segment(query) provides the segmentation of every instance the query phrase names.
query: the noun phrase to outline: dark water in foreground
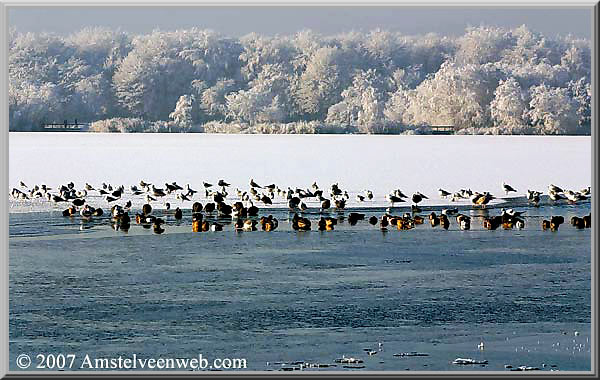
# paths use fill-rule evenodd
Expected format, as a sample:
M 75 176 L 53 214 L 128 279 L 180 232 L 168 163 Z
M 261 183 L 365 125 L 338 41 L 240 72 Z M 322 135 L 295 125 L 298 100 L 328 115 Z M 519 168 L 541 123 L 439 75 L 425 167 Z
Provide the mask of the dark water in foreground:
M 280 221 L 279 230 L 235 233 L 230 225 L 222 232 L 191 233 L 189 213 L 179 225 L 169 216 L 166 234 L 157 235 L 134 224 L 128 234 L 112 230 L 107 220 L 82 226 L 78 218 L 64 218 L 57 212 L 10 214 L 10 370 L 18 370 L 15 357 L 25 352 L 37 363 L 36 354 L 76 354 L 75 367 L 79 367 L 82 356 L 99 357 L 169 357 L 246 358 L 248 370 L 279 370 L 282 362 L 298 361 L 330 363 L 343 355 L 362 358 L 364 370 L 411 370 L 415 371 L 480 370 L 508 371 L 504 365 L 538 367 L 542 370 L 590 371 L 590 289 L 591 229 L 578 230 L 567 223 L 570 216 L 590 213 L 590 203 L 528 209 L 525 230 L 481 230 L 481 219 L 475 217 L 471 231 L 459 231 L 453 218 L 448 232 L 425 224 L 409 231 L 388 230 L 387 234 L 363 221 L 352 227 L 344 221 L 332 232 L 292 232 L 284 209 L 271 211 Z M 565 215 L 566 222 L 558 232 L 541 231 L 541 219 L 550 215 Z M 458 357 L 490 361 L 486 366 L 450 364 Z M 429 356 L 400 358 L 393 353 L 419 351 Z M 366 215 L 380 215 L 384 210 L 372 210 Z M 324 369 L 358 371 L 337 366 Z M 374 349 L 378 354 L 366 355 L 365 348 Z M 476 346 L 484 340 L 484 351 Z

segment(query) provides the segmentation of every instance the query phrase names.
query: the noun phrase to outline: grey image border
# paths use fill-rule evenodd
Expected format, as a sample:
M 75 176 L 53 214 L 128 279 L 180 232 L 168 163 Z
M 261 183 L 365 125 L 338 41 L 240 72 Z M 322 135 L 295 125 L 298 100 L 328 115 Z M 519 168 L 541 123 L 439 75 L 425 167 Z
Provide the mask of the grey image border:
M 407 7 L 498 8 L 582 8 L 591 10 L 592 24 L 591 44 L 592 48 L 592 71 L 591 75 L 592 101 L 591 107 L 592 111 L 591 133 L 592 147 L 592 188 L 598 189 L 597 163 L 598 159 L 598 143 L 596 103 L 598 72 L 598 58 L 597 45 L 599 6 L 598 1 L 535 1 L 521 2 L 513 0 L 501 2 L 493 1 L 395 1 L 391 0 L 368 3 L 364 0 L 360 1 L 334 1 L 320 2 L 313 0 L 302 2 L 262 1 L 258 2 L 244 1 L 218 3 L 214 2 L 180 1 L 171 3 L 164 1 L 93 2 L 11 1 L 0 0 L 0 41 L 1 47 L 0 74 L 0 112 L 2 123 L 0 137 L 2 149 L 1 159 L 0 196 L 2 200 L 0 204 L 0 229 L 2 268 L 0 285 L 2 305 L 0 336 L 0 376 L 10 378 L 24 378 L 35 377 L 41 375 L 63 377 L 96 377 L 121 376 L 147 378 L 203 376 L 248 377 L 274 377 L 293 376 L 342 378 L 353 377 L 394 377 L 405 376 L 425 378 L 438 377 L 506 377 L 515 375 L 533 377 L 597 377 L 597 350 L 598 334 L 596 326 L 597 310 L 597 269 L 598 261 L 595 255 L 598 253 L 597 236 L 597 205 L 593 197 L 591 206 L 594 222 L 591 243 L 591 337 L 591 371 L 574 371 L 517 373 L 502 371 L 371 371 L 352 372 L 342 371 L 282 373 L 269 371 L 202 372 L 162 371 L 87 371 L 63 372 L 21 371 L 9 371 L 9 303 L 8 202 L 9 143 L 8 92 L 8 8 L 46 6 L 66 7 L 74 6 L 115 7 L 149 7 L 160 6 L 167 7 L 194 6 L 198 7 L 215 6 L 233 7 L 238 6 L 304 6 L 308 7 L 331 6 Z

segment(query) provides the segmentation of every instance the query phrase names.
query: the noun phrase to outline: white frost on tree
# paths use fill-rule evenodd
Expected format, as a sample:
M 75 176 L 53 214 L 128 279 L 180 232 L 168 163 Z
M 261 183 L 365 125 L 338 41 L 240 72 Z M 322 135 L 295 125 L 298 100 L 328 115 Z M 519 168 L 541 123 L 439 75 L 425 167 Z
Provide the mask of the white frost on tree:
M 500 82 L 494 93 L 494 98 L 490 104 L 491 116 L 494 126 L 500 131 L 507 133 L 521 133 L 529 131 L 527 117 L 528 107 L 524 92 L 517 81 L 513 78 L 508 79 Z
M 344 90 L 341 95 L 343 100 L 329 108 L 325 123 L 357 126 L 361 132 L 371 133 L 377 130 L 378 125 L 382 120 L 384 103 L 382 94 L 378 90 L 380 80 L 374 70 L 365 71 L 367 72 L 362 71 L 355 75 L 351 86 Z
M 178 127 L 178 132 L 188 132 L 192 129 L 193 125 L 192 112 L 192 106 L 195 99 L 192 95 L 182 95 L 177 102 L 174 110 L 169 116 L 174 122 Z
M 550 87 L 543 84 L 538 86 L 533 86 L 530 90 L 530 94 L 531 100 L 529 106 L 530 109 L 529 114 L 532 124 L 537 129 L 540 134 L 557 134 L 576 133 L 578 125 L 577 106 L 575 101 L 570 97 L 567 88 L 562 88 Z

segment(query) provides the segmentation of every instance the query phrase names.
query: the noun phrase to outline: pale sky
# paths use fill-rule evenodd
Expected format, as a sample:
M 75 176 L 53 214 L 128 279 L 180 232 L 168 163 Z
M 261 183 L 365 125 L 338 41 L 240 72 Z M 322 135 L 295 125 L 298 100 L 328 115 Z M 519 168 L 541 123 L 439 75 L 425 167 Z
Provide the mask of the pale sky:
M 97 7 L 85 6 L 51 7 L 8 7 L 8 23 L 21 32 L 51 32 L 66 34 L 91 26 L 103 26 L 135 33 L 148 33 L 154 29 L 171 30 L 195 27 L 214 30 L 222 34 L 233 37 L 240 36 L 253 32 L 264 35 L 293 34 L 306 28 L 327 36 L 352 30 L 365 31 L 377 28 L 409 34 L 422 34 L 433 32 L 442 35 L 462 35 L 466 27 L 484 25 L 507 27 L 515 27 L 524 24 L 531 29 L 550 36 L 571 34 L 578 37 L 591 38 L 592 12 L 590 8 L 524 7 L 501 8 L 479 7 L 414 7 L 398 6 L 394 7 L 356 6 L 282 6 L 209 7 L 205 6 L 165 7 Z

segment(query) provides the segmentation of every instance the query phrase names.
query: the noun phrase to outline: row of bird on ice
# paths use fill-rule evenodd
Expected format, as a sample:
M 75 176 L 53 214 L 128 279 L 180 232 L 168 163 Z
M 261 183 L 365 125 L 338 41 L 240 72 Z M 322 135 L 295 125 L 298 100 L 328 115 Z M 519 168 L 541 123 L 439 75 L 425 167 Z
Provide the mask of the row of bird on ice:
M 332 208 L 343 210 L 349 197 L 348 191 L 341 189 L 337 183 L 330 186 L 329 191 L 330 199 L 324 197 L 325 192 L 315 182 L 309 189 L 291 188 L 283 190 L 274 184 L 262 186 L 251 179 L 248 192 L 235 188 L 238 199 L 231 205 L 226 203 L 230 184 L 220 179 L 217 184 L 203 183 L 205 199 L 213 201 L 203 205 L 193 199 L 198 192 L 187 184 L 184 189 L 175 182 L 165 184 L 165 188 L 158 188 L 153 184 L 144 181 L 130 187 L 130 195 L 143 197 L 146 202 L 139 213 L 135 215 L 136 222 L 147 228 L 152 226 L 157 234 L 164 232 L 164 219 L 152 215 L 152 202 L 158 202 L 166 196 L 174 193 L 180 202 L 192 201 L 192 231 L 223 230 L 223 223 L 204 221 L 202 210 L 208 216 L 216 211 L 219 216 L 229 216 L 236 221 L 234 225 L 237 230 L 256 230 L 259 222 L 263 230 L 270 231 L 277 228 L 279 222 L 271 215 L 257 218 L 259 210 L 253 202 L 272 205 L 276 195 L 286 200 L 289 209 L 295 212 L 291 222 L 294 230 L 311 230 L 311 220 L 297 214 L 309 210 L 304 200 L 312 199 L 320 202 L 319 213 L 323 213 Z M 127 231 L 130 225 L 131 199 L 123 205 L 117 204 L 127 192 L 123 185 L 114 187 L 105 183 L 96 188 L 88 183 L 81 190 L 77 190 L 73 182 L 58 186 L 55 193 L 44 184 L 29 187 L 21 181 L 18 188 L 13 188 L 11 195 L 16 200 L 45 199 L 51 202 L 72 204 L 62 214 L 66 216 L 79 215 L 86 220 L 103 215 L 102 209 L 92 207 L 85 199 L 94 192 L 104 197 L 111 207 L 111 216 L 114 228 Z M 424 218 L 417 214 L 420 210 L 418 204 L 429 197 L 416 191 L 410 198 L 412 213 L 406 213 L 402 216 L 393 216 L 389 207 L 381 218 L 374 216 L 368 219 L 370 224 L 386 229 L 390 225 L 402 230 L 409 229 L 424 222 Z M 505 228 L 523 228 L 525 224 L 520 211 L 502 209 L 500 216 L 484 217 L 483 226 L 488 229 L 495 229 L 501 225 Z M 496 197 L 488 192 L 474 192 L 466 188 L 453 193 L 440 188 L 438 192 L 440 197 L 453 201 L 469 199 L 472 204 L 483 208 Z M 446 208 L 438 215 L 433 211 L 428 216 L 432 227 L 440 226 L 448 230 L 449 222 L 448 215 L 455 215 L 458 226 L 463 230 L 470 229 L 471 217 L 458 213 L 458 208 Z M 565 200 L 570 203 L 588 200 L 591 196 L 591 186 L 579 191 L 565 190 L 551 183 L 548 188 L 548 198 L 554 202 Z M 385 197 L 393 208 L 395 204 L 405 202 L 409 197 L 397 188 Z M 319 230 L 333 230 L 339 219 L 322 215 L 317 223 Z M 543 229 L 557 230 L 564 220 L 560 215 L 542 222 Z M 591 214 L 581 218 L 573 217 L 570 224 L 578 228 L 591 227 Z M 528 203 L 538 206 L 542 192 L 533 190 L 527 190 Z M 182 219 L 183 215 L 181 208 L 172 209 L 169 202 L 164 202 L 164 213 L 174 213 L 175 219 Z M 356 196 L 358 203 L 373 199 L 373 191 L 367 190 Z M 364 214 L 353 212 L 348 215 L 348 220 L 351 225 L 366 218 Z M 507 195 L 518 191 L 504 182 L 501 186 Z

